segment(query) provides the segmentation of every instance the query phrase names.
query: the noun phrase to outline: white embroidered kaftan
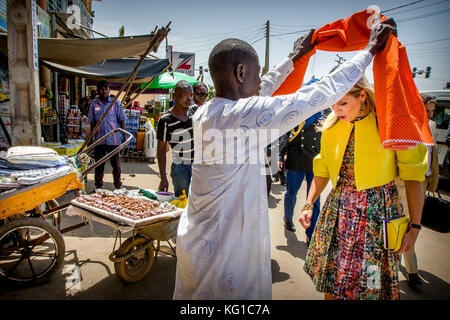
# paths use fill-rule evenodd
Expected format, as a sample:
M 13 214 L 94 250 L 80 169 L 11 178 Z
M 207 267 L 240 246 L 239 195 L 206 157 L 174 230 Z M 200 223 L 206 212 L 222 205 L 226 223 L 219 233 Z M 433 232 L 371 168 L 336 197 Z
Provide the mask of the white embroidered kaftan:
M 256 152 L 260 158 L 264 160 L 264 147 L 273 140 L 257 147 L 251 144 L 248 137 L 237 141 L 244 141 L 245 149 L 237 142 L 235 153 L 224 147 L 230 142 L 236 142 L 237 138 L 227 138 L 227 129 L 258 132 L 267 129 L 279 129 L 279 134 L 274 139 L 287 132 L 312 115 L 331 106 L 345 95 L 363 75 L 372 58 L 370 52 L 362 51 L 350 61 L 345 63 L 333 73 L 324 77 L 321 81 L 303 87 L 293 94 L 273 97 L 254 97 L 233 101 L 223 98 L 214 98 L 198 109 L 193 118 L 195 158 L 192 168 L 192 175 L 187 210 L 181 215 L 176 242 L 177 261 L 174 299 L 272 299 L 272 291 L 268 207 L 264 161 L 253 162 L 252 152 Z M 264 77 L 260 94 L 269 95 L 277 89 L 293 69 L 292 61 L 288 59 Z M 211 149 L 212 137 L 222 136 L 224 143 L 223 151 L 219 148 Z

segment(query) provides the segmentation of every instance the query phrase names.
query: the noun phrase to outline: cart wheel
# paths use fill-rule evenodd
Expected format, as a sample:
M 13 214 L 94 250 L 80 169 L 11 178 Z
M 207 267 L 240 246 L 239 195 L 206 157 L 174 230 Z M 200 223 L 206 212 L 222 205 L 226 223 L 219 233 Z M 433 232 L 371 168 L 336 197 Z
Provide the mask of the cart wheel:
M 144 251 L 137 256 L 133 256 L 125 260 L 113 263 L 115 270 L 120 279 L 124 281 L 124 282 L 133 283 L 140 281 L 147 275 L 151 268 L 155 257 L 153 244 L 151 245 Z M 150 240 L 142 236 L 138 236 L 128 238 L 119 248 L 116 252 L 117 257 L 123 256 L 137 250 L 147 244 Z
M 32 285 L 48 281 L 52 275 L 56 273 L 60 268 L 64 260 L 65 252 L 65 245 L 64 240 L 60 232 L 51 224 L 47 221 L 37 218 L 24 218 L 11 221 L 0 227 L 0 279 L 14 284 L 25 285 Z

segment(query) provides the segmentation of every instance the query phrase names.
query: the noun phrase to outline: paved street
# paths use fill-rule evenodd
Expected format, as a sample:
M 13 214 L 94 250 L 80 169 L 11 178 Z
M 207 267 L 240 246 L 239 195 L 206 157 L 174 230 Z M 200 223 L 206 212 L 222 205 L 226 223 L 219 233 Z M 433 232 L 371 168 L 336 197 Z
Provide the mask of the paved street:
M 65 234 L 66 254 L 63 269 L 48 283 L 38 286 L 24 289 L 0 288 L 0 299 L 164 299 L 171 299 L 174 286 L 176 263 L 175 258 L 162 254 L 155 260 L 148 276 L 143 280 L 134 284 L 125 284 L 115 275 L 114 264 L 108 258 L 114 246 L 114 234 L 112 228 L 94 222 L 91 228 L 87 226 Z M 311 281 L 302 270 L 307 249 L 305 242 L 305 234 L 298 222 L 298 213 L 305 199 L 306 185 L 302 186 L 298 198 L 295 223 L 298 232 L 286 231 L 282 223 L 283 211 L 283 196 L 285 188 L 277 182 L 273 185 L 269 203 L 272 261 L 273 289 L 273 299 L 281 300 L 322 299 L 322 295 L 315 291 Z M 409 289 L 405 278 L 406 272 L 403 266 L 400 273 L 402 299 L 450 299 L 450 235 L 438 233 L 425 228 L 421 232 L 416 247 L 419 264 L 420 274 L 425 281 L 421 292 L 415 292 Z M 124 187 L 132 190 L 138 187 L 156 189 L 159 183 L 157 164 L 150 165 L 143 162 L 123 162 L 122 167 L 122 176 Z M 63 215 L 63 227 L 79 223 L 81 218 Z M 105 176 L 106 188 L 113 190 L 111 168 L 108 163 Z M 59 199 L 62 203 L 73 198 L 73 194 L 68 194 Z M 92 175 L 90 173 L 87 191 L 93 190 Z M 76 286 L 69 279 L 78 277 L 82 280 Z M 124 233 L 122 240 L 130 236 Z M 330 186 L 324 192 L 329 193 Z M 323 195 L 322 202 L 327 198 Z

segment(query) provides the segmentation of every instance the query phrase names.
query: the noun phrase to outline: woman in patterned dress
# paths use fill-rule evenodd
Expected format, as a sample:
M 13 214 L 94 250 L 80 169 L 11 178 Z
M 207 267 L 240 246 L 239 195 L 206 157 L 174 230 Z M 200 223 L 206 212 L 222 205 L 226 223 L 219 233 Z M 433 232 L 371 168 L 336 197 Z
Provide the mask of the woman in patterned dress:
M 325 293 L 325 299 L 400 299 L 398 271 L 400 262 L 400 253 L 413 250 L 418 234 L 422 207 L 424 198 L 421 185 L 427 168 L 426 157 L 426 149 L 423 145 L 404 151 L 385 150 L 381 147 L 376 119 L 374 91 L 364 76 L 345 97 L 332 106 L 333 111 L 322 125 L 321 153 L 314 159 L 314 179 L 299 220 L 305 229 L 310 225 L 313 204 L 331 179 L 333 186 L 319 217 L 309 248 L 305 262 L 304 269 L 312 279 L 318 291 Z M 403 240 L 401 249 L 393 254 L 384 248 L 383 235 L 383 220 L 403 216 L 402 204 L 394 181 L 397 174 L 405 182 L 411 225 Z

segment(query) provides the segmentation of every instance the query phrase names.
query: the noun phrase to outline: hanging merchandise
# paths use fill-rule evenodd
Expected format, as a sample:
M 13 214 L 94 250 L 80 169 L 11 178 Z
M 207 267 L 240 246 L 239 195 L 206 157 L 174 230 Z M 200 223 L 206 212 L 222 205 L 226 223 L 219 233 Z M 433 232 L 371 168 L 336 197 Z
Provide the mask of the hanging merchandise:
M 81 115 L 80 111 L 78 107 L 74 105 L 72 105 L 68 112 L 67 119 L 67 127 L 68 139 L 79 139 L 81 132 L 81 121 L 80 119 Z
M 146 158 L 156 158 L 157 145 L 156 144 L 156 133 L 153 127 L 150 122 L 151 121 L 147 121 L 146 126 L 149 129 L 145 132 L 144 139 L 144 144 L 143 148 L 144 150 L 144 154 Z
M 80 138 L 83 139 L 85 139 L 88 135 L 89 137 L 90 131 L 90 124 L 87 120 L 87 116 L 81 116 L 80 120 L 81 124 L 81 134 Z

